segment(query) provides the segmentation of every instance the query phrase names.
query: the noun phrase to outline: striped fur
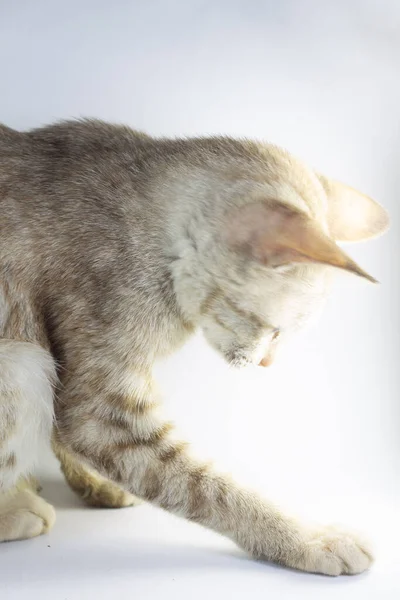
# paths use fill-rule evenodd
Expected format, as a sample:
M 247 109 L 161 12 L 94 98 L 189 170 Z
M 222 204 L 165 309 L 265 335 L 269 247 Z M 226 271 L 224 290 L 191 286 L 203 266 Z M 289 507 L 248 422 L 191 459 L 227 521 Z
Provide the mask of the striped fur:
M 330 235 L 352 239 L 368 238 L 386 229 L 387 216 L 381 207 L 361 194 L 321 176 L 279 148 L 266 144 L 228 139 L 157 140 L 123 127 L 92 121 L 63 123 L 23 134 L 0 126 L 0 372 L 0 487 L 0 541 L 34 536 L 48 530 L 55 520 L 51 507 L 36 495 L 36 489 L 17 486 L 18 478 L 29 473 L 39 437 L 48 437 L 54 403 L 53 447 L 69 484 L 89 505 L 115 507 L 135 504 L 138 497 L 231 538 L 251 555 L 308 571 L 330 574 L 357 573 L 367 569 L 372 559 L 366 545 L 347 533 L 314 530 L 284 515 L 277 507 L 192 457 L 187 443 L 176 438 L 172 424 L 162 416 L 159 394 L 152 379 L 153 363 L 179 348 L 196 329 L 202 329 L 209 343 L 234 365 L 271 362 L 277 340 L 285 339 L 312 315 L 325 297 L 331 264 L 369 277 L 336 246 Z M 343 220 L 342 194 L 357 204 L 361 222 Z

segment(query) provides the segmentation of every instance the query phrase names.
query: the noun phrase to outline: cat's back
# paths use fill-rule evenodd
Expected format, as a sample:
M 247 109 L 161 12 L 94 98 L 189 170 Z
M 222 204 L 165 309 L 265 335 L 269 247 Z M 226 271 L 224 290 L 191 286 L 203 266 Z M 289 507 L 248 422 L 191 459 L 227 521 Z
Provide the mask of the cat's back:
M 126 127 L 111 125 L 96 121 L 68 121 L 25 132 L 19 132 L 0 124 L 0 209 L 2 216 L 0 230 L 11 229 L 21 225 L 24 221 L 28 224 L 46 221 L 46 217 L 53 220 L 63 215 L 64 222 L 75 215 L 83 218 L 86 212 L 92 215 L 110 213 L 108 217 L 117 216 L 116 207 L 121 206 L 119 199 L 135 192 L 140 186 L 142 154 L 152 138 Z
M 115 183 L 123 174 L 132 176 L 146 148 L 152 142 L 152 138 L 129 128 L 93 120 L 66 121 L 21 133 L 0 123 L 0 183 L 14 185 L 13 194 L 14 198 L 28 185 L 32 196 L 36 192 L 41 192 L 42 198 L 55 187 L 59 192 L 62 185 L 68 184 L 73 187 L 77 181 L 79 185 L 109 184 Z
M 126 254 L 126 247 L 134 245 L 139 247 L 146 230 L 151 233 L 154 221 L 145 217 L 153 212 L 144 208 L 141 192 L 143 170 L 140 165 L 142 149 L 150 138 L 127 128 L 92 122 L 77 122 L 62 123 L 26 132 L 18 132 L 0 124 L 0 268 L 5 265 L 20 265 L 52 264 L 56 257 L 65 263 L 85 260 L 99 262 L 100 247 L 104 254 L 113 258 Z
M 13 173 L 17 172 L 19 165 L 22 165 L 24 157 L 29 150 L 29 143 L 25 134 L 17 131 L 0 123 L 0 202 L 1 200 L 1 186 L 12 177 Z
M 1 238 L 4 243 L 7 234 L 18 210 L 18 204 L 15 200 L 21 192 L 24 185 L 21 175 L 24 165 L 30 156 L 30 145 L 25 133 L 19 132 L 8 127 L 0 123 L 0 230 Z

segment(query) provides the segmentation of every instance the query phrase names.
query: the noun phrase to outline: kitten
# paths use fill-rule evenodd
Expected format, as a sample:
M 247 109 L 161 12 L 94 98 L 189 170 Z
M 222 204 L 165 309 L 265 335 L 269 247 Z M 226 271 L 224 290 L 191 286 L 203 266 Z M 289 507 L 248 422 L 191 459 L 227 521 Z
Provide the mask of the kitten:
M 155 139 L 129 129 L 96 121 L 66 122 L 23 133 L 0 127 L 0 479 L 0 541 L 32 537 L 48 530 L 54 523 L 54 511 L 36 492 L 30 476 L 41 440 L 49 439 L 54 416 L 53 446 L 69 483 L 90 505 L 118 507 L 134 504 L 137 497 L 226 535 L 253 556 L 306 571 L 329 574 L 360 573 L 369 567 L 372 557 L 366 545 L 347 532 L 313 529 L 285 515 L 278 508 L 192 458 L 185 443 L 175 440 L 172 424 L 162 419 L 152 376 L 153 362 L 179 348 L 197 328 L 232 365 L 270 364 L 279 345 L 308 320 L 323 302 L 334 266 L 371 279 L 334 241 L 356 241 L 380 235 L 388 226 L 387 213 L 373 200 L 337 182 L 325 178 L 276 146 L 227 138 Z

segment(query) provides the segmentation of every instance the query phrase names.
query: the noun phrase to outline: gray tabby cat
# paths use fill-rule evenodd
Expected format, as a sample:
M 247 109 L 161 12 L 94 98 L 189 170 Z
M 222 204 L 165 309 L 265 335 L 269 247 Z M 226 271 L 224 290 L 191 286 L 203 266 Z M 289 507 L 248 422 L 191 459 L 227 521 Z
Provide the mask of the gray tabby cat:
M 232 365 L 270 364 L 278 346 L 309 318 L 324 299 L 331 274 L 337 266 L 372 280 L 334 242 L 363 240 L 383 233 L 389 222 L 385 211 L 373 200 L 341 184 L 321 176 L 279 148 L 267 144 L 223 138 L 197 139 L 155 139 L 129 129 L 94 121 L 63 123 L 22 133 L 0 126 L 0 541 L 32 537 L 49 530 L 54 522 L 54 509 L 37 495 L 34 480 L 30 479 L 40 442 L 49 440 L 54 423 L 53 446 L 70 485 L 91 505 L 118 507 L 135 503 L 135 496 L 227 536 L 253 556 L 306 571 L 329 574 L 358 573 L 368 568 L 372 559 L 367 546 L 350 533 L 312 528 L 284 515 L 276 506 L 194 459 L 185 444 L 174 437 L 172 424 L 161 417 L 159 397 L 152 380 L 153 362 L 179 348 L 197 328 Z

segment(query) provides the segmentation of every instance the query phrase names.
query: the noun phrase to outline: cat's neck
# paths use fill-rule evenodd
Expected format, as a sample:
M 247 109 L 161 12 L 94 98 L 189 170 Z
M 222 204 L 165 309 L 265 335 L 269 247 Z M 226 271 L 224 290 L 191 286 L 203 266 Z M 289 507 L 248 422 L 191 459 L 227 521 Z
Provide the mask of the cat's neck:
M 168 268 L 172 277 L 173 287 L 177 302 L 184 319 L 191 327 L 196 328 L 201 318 L 202 306 L 215 287 L 215 278 L 213 271 L 217 258 L 221 256 L 220 237 L 227 208 L 235 202 L 235 197 L 248 195 L 253 185 L 252 181 L 247 180 L 231 181 L 219 172 L 218 165 L 213 169 L 198 164 L 192 160 L 187 159 L 167 168 L 159 185 L 153 185 L 156 206 L 162 206 L 163 221 L 161 225 L 163 244 L 162 251 L 168 262 Z

